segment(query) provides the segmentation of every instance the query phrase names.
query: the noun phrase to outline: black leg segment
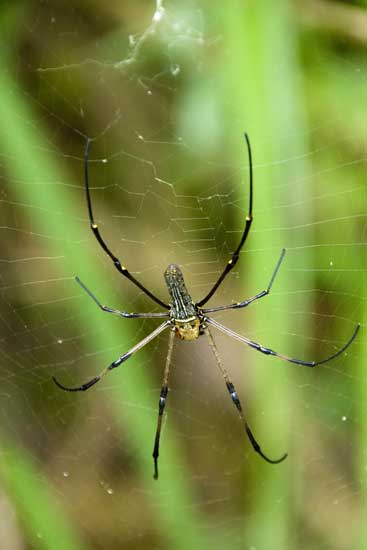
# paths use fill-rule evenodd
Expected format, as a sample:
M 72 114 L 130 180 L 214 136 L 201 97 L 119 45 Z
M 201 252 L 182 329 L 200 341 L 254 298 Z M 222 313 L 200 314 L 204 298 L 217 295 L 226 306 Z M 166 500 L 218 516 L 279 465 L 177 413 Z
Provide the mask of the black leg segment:
M 93 378 L 87 382 L 79 386 L 75 387 L 68 387 L 63 385 L 53 376 L 53 380 L 57 386 L 61 389 L 65 391 L 74 392 L 81 391 L 85 391 L 101 380 L 107 373 L 115 368 L 119 367 L 122 363 L 129 359 L 132 355 L 138 351 L 152 340 L 157 336 L 170 325 L 170 321 L 167 320 L 158 327 L 142 340 L 127 352 L 119 357 L 109 365 L 97 376 Z
M 223 306 L 218 306 L 211 308 L 203 308 L 202 311 L 204 314 L 208 313 L 212 313 L 225 310 L 232 309 L 238 309 L 243 308 L 247 306 L 253 302 L 269 294 L 274 281 L 286 252 L 283 248 L 282 251 L 267 288 L 254 296 L 241 302 L 239 302 Z
M 217 281 L 207 295 L 202 300 L 197 303 L 199 307 L 203 306 L 213 295 L 226 276 L 233 268 L 236 264 L 239 258 L 241 250 L 247 238 L 253 219 L 252 213 L 253 197 L 253 179 L 252 158 L 250 142 L 247 133 L 244 134 L 246 142 L 248 154 L 249 166 L 249 200 L 248 213 L 245 219 L 245 226 L 239 245 L 233 253 L 231 258 L 228 262 L 222 273 Z
M 209 344 L 215 357 L 217 366 L 222 374 L 231 398 L 238 411 L 241 420 L 243 424 L 248 437 L 255 451 L 267 462 L 271 464 L 277 464 L 283 461 L 287 456 L 287 452 L 278 459 L 274 460 L 269 458 L 263 453 L 250 428 L 245 418 L 239 398 L 234 386 L 226 370 L 222 363 L 217 349 L 209 328 L 206 328 L 205 331 L 209 340 Z
M 92 231 L 101 247 L 111 259 L 115 267 L 120 273 L 126 277 L 153 300 L 165 309 L 169 309 L 169 305 L 163 302 L 138 281 L 111 251 L 100 234 L 98 226 L 95 222 L 93 212 L 89 184 L 89 175 L 88 168 L 90 147 L 91 145 L 91 140 L 87 139 L 85 151 L 84 163 L 85 185 L 88 210 L 90 225 Z

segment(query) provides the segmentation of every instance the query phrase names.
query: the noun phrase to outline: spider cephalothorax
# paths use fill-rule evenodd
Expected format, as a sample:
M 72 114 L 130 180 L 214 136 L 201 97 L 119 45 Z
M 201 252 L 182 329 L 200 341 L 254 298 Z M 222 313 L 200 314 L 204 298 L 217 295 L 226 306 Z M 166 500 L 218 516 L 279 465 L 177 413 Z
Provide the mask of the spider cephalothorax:
M 286 459 L 287 453 L 274 460 L 268 458 L 262 451 L 247 422 L 236 390 L 220 358 L 209 326 L 212 326 L 235 339 L 266 355 L 271 355 L 295 364 L 312 367 L 328 362 L 344 352 L 355 338 L 359 329 L 358 324 L 351 337 L 343 347 L 327 358 L 319 361 L 308 361 L 292 358 L 265 347 L 229 329 L 208 316 L 207 314 L 230 309 L 240 309 L 269 294 L 285 253 L 283 249 L 266 289 L 246 300 L 225 305 L 202 309 L 202 307 L 215 293 L 219 286 L 238 261 L 241 250 L 245 242 L 252 223 L 252 210 L 253 186 L 251 149 L 248 137 L 245 133 L 249 162 L 249 205 L 241 240 L 219 277 L 206 296 L 195 304 L 186 287 L 181 270 L 176 264 L 170 264 L 164 274 L 171 300 L 169 305 L 157 297 L 136 279 L 111 251 L 100 234 L 98 226 L 94 220 L 89 187 L 88 170 L 89 153 L 91 141 L 87 140 L 85 152 L 85 187 L 90 226 L 99 244 L 112 261 L 116 269 L 133 283 L 156 303 L 167 311 L 159 313 L 129 313 L 104 306 L 89 289 L 76 277 L 78 283 L 102 310 L 126 318 L 166 318 L 166 320 L 141 341 L 106 367 L 100 374 L 82 385 L 70 388 L 61 384 L 54 378 L 55 383 L 64 391 L 85 391 L 94 385 L 111 370 L 119 366 L 166 329 L 170 328 L 168 351 L 158 406 L 158 421 L 153 452 L 154 464 L 154 478 L 158 479 L 158 457 L 162 418 L 168 393 L 168 381 L 175 335 L 184 340 L 193 340 L 202 334 L 206 334 L 217 365 L 222 375 L 231 398 L 237 409 L 244 428 L 255 451 L 269 463 L 276 464 Z

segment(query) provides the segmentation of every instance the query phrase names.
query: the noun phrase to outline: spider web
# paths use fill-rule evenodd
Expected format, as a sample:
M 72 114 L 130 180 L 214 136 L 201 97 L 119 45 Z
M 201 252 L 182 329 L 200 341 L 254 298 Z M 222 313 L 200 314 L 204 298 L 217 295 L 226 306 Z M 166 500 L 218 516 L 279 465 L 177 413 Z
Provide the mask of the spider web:
M 80 548 L 286 548 L 350 550 L 359 547 L 362 518 L 363 429 L 365 261 L 366 226 L 363 169 L 365 129 L 360 120 L 358 89 L 365 64 L 353 50 L 338 45 L 328 50 L 320 39 L 303 57 L 296 79 L 308 112 L 284 123 L 279 138 L 281 149 L 274 146 L 272 129 L 253 127 L 249 104 L 243 112 L 235 92 L 226 96 L 220 64 L 234 56 L 234 44 L 226 41 L 221 3 L 211 12 L 203 2 L 165 3 L 126 3 L 122 6 L 85 3 L 67 9 L 61 4 L 34 2 L 29 5 L 30 24 L 14 9 L 11 35 L 14 41 L 8 93 L 19 101 L 13 115 L 14 126 L 28 136 L 15 151 L 10 124 L 2 131 L 1 246 L 1 423 L 3 437 L 35 465 L 33 479 L 52 490 L 53 497 L 80 539 Z M 160 480 L 153 483 L 151 454 L 156 426 L 157 406 L 169 338 L 166 332 L 86 394 L 63 394 L 50 381 L 53 375 L 68 386 L 85 382 L 157 327 L 158 321 L 121 319 L 101 312 L 74 281 L 77 274 L 105 305 L 126 311 L 161 311 L 141 291 L 119 275 L 90 232 L 83 186 L 83 158 L 86 136 L 92 139 L 89 170 L 95 216 L 106 242 L 132 273 L 164 302 L 168 299 L 162 273 L 170 262 L 180 264 L 194 302 L 208 293 L 241 238 L 248 200 L 248 160 L 242 132 L 249 131 L 254 155 L 254 224 L 238 264 L 209 303 L 214 306 L 245 299 L 266 288 L 283 247 L 288 251 L 269 296 L 244 310 L 219 313 L 214 317 L 228 327 L 282 353 L 303 359 L 323 359 L 344 345 L 359 321 L 363 327 L 350 348 L 334 361 L 311 370 L 260 355 L 212 329 L 222 360 L 232 377 L 246 411 L 248 420 L 265 453 L 275 458 L 288 450 L 287 462 L 275 467 L 262 463 L 248 442 L 206 340 L 175 343 L 169 391 L 161 441 Z M 43 527 L 38 528 L 39 543 L 35 542 L 26 515 L 4 477 L 1 492 L 2 537 L 7 549 L 38 548 L 44 543 Z M 322 97 L 315 103 L 315 89 L 326 94 L 323 79 L 340 76 L 340 86 L 334 105 Z M 276 61 L 276 76 L 286 87 L 287 60 Z M 283 108 L 274 105 L 274 125 Z

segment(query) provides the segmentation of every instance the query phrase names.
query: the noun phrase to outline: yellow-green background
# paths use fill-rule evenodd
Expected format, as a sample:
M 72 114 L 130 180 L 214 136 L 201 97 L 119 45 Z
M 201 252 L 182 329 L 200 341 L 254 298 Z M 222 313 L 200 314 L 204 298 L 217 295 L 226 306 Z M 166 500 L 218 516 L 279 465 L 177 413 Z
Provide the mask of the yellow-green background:
M 363 2 L 212 1 L 172 2 L 28 2 L 4 3 L 0 8 L 1 43 L 0 100 L 0 256 L 1 264 L 0 467 L 0 549 L 141 549 L 352 550 L 365 548 L 363 509 L 365 502 L 365 285 L 366 199 L 365 182 L 366 126 L 365 122 L 366 14 Z M 205 341 L 177 343 L 161 447 L 160 480 L 153 482 L 151 454 L 167 340 L 165 333 L 87 394 L 64 394 L 51 383 L 52 374 L 71 386 L 87 380 L 153 329 L 157 322 L 118 319 L 101 312 L 73 281 L 76 274 L 108 305 L 126 310 L 158 311 L 157 307 L 115 271 L 89 231 L 83 188 L 83 154 L 86 135 L 94 139 L 90 167 L 96 216 L 107 242 L 135 275 L 166 301 L 162 272 L 170 261 L 181 264 L 194 301 L 208 292 L 240 238 L 248 199 L 247 158 L 242 135 L 245 129 L 250 135 L 254 157 L 254 224 L 240 261 L 211 302 L 214 306 L 250 296 L 265 288 L 283 246 L 288 252 L 270 295 L 246 310 L 224 313 L 216 317 L 231 328 L 280 351 L 303 359 L 321 359 L 331 354 L 349 338 L 357 322 L 363 323 L 358 338 L 341 358 L 313 370 L 286 364 L 215 334 L 220 353 L 237 386 L 252 427 L 266 453 L 275 457 L 288 450 L 288 460 L 277 467 L 268 465 L 251 450 Z

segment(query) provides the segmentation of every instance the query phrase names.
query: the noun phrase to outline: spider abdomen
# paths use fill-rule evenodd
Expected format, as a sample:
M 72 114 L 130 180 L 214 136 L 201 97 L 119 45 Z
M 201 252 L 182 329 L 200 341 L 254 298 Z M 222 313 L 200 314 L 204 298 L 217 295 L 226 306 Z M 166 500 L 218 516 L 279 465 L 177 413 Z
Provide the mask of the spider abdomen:
M 193 340 L 199 337 L 199 331 L 201 323 L 199 318 L 197 309 L 186 287 L 181 269 L 175 264 L 170 264 L 165 271 L 164 276 L 171 299 L 171 318 L 175 327 L 177 336 L 185 340 Z
M 186 321 L 193 317 L 197 317 L 197 311 L 192 299 L 186 287 L 181 269 L 175 264 L 170 264 L 165 271 L 164 275 L 169 293 L 171 297 L 171 317 L 178 321 Z

